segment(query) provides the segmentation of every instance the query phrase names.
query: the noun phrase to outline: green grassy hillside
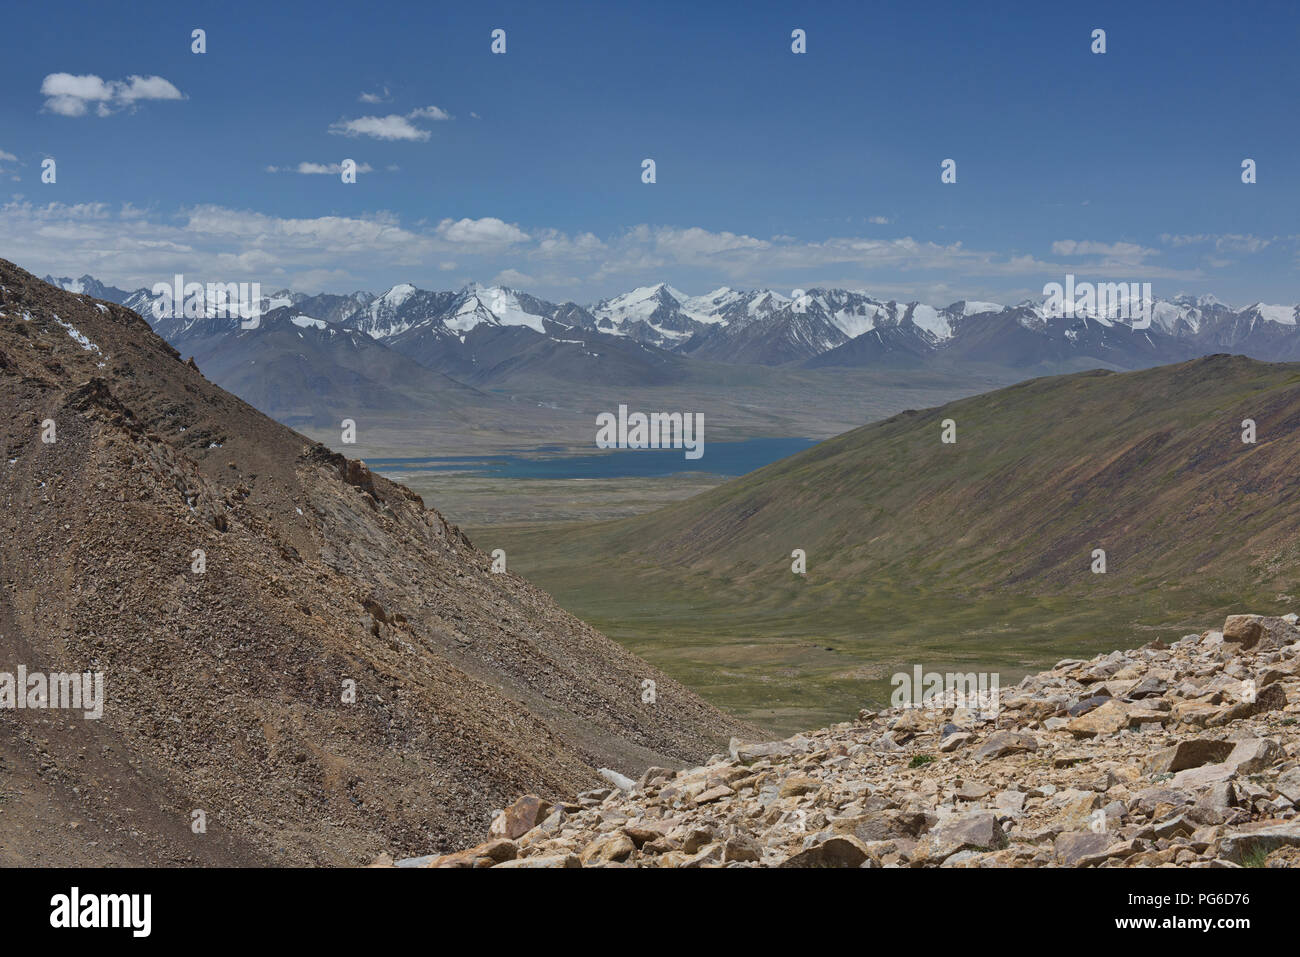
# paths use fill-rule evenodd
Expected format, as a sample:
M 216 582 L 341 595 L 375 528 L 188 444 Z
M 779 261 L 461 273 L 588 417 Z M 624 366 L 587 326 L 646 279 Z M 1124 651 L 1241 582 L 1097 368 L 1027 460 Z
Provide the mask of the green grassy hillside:
M 1003 684 L 1062 657 L 1114 646 L 1117 628 L 1145 641 L 1234 610 L 1289 610 L 1300 559 L 1300 367 L 1219 356 L 1133 373 L 1088 372 L 1028 382 L 923 412 L 908 412 L 838 436 L 805 452 L 667 508 L 621 521 L 563 527 L 492 529 L 490 546 L 508 549 L 512 569 L 535 580 L 571 610 L 738 714 L 781 730 L 850 716 L 860 706 L 886 698 L 890 673 L 913 665 L 1001 671 Z M 807 575 L 792 574 L 790 553 L 798 547 L 807 551 Z M 1241 442 L 1241 421 L 1255 419 L 1258 443 Z M 945 418 L 956 421 L 956 444 L 939 441 Z M 1092 573 L 1093 549 L 1106 550 L 1107 572 Z

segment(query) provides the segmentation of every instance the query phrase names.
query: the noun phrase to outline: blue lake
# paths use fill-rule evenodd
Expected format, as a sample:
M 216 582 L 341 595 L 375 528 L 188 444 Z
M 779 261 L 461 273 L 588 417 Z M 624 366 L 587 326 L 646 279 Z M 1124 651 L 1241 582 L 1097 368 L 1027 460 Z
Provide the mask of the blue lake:
M 409 471 L 452 471 L 479 476 L 544 479 L 658 477 L 690 472 L 738 476 L 799 452 L 816 444 L 814 440 L 802 438 L 757 438 L 732 442 L 705 442 L 702 458 L 686 459 L 684 449 L 609 450 L 587 455 L 558 455 L 555 446 L 531 450 L 535 455 L 500 454 L 496 455 L 368 459 L 366 465 L 376 471 L 390 473 Z

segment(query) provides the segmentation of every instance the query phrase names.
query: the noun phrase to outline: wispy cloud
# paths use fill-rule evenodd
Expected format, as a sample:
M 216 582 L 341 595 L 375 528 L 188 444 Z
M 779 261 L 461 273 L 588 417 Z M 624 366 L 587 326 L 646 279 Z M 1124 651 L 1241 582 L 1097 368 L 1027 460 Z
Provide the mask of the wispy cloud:
M 398 141 L 426 141 L 431 137 L 429 131 L 415 127 L 407 118 L 396 115 L 389 115 L 383 117 L 369 116 L 337 121 L 328 128 L 331 134 L 353 137 L 365 136 L 381 140 Z
M 1067 272 L 1097 272 L 1099 256 L 1147 254 L 1150 250 L 1132 243 L 1057 241 L 1051 259 L 912 238 L 831 237 L 811 240 L 786 235 L 762 237 L 695 226 L 637 225 L 609 235 L 527 226 L 495 216 L 444 218 L 434 223 L 404 223 L 393 213 L 289 218 L 213 205 L 187 207 L 169 215 L 101 204 L 36 204 L 18 197 L 0 207 L 0 235 L 24 250 L 24 267 L 59 274 L 88 272 L 119 285 L 144 286 L 174 273 L 231 276 L 286 286 L 296 276 L 331 276 L 336 288 L 383 287 L 400 278 L 442 288 L 448 271 L 464 276 L 495 276 L 530 291 L 583 301 L 664 278 L 687 288 L 724 281 L 739 288 L 835 285 L 886 291 L 940 305 L 965 296 L 1012 302 Z M 1200 270 L 1146 264 L 1126 270 L 1121 277 L 1198 281 L 1206 278 Z M 302 163 L 283 171 L 304 176 L 335 173 L 335 163 Z
M 490 280 L 493 285 L 498 285 L 520 289 L 525 289 L 536 284 L 537 280 L 532 276 L 511 268 L 507 268 L 498 273 Z
M 66 73 L 51 73 L 44 78 L 39 92 L 46 97 L 43 107 L 46 111 L 69 117 L 81 117 L 93 109 L 97 116 L 105 117 L 125 109 L 134 109 L 138 102 L 152 100 L 181 100 L 187 98 L 171 82 L 159 76 L 129 76 L 124 80 L 105 80 L 94 74 L 78 75 Z
M 390 96 L 388 87 L 384 86 L 381 93 L 362 92 L 358 98 L 360 102 L 371 104 L 375 104 L 387 102 Z
M 452 116 L 446 111 L 434 105 L 419 108 L 406 115 L 411 119 L 428 119 L 438 121 L 444 121 L 452 119 Z
M 1160 251 L 1129 242 L 1117 242 L 1109 243 L 1093 241 L 1060 240 L 1053 243 L 1051 248 L 1054 255 L 1067 256 L 1100 256 L 1108 263 L 1121 264 L 1140 264 L 1149 258 L 1158 255 Z
M 1216 251 L 1228 253 L 1253 253 L 1261 251 L 1271 245 L 1273 240 L 1248 234 L 1186 234 L 1174 235 L 1165 233 L 1161 237 L 1161 241 L 1171 246 L 1178 247 L 1207 244 L 1212 244 Z
M 272 165 L 266 166 L 266 171 L 272 173 L 294 173 L 306 175 L 340 175 L 342 171 L 342 163 L 317 163 L 303 161 L 296 166 L 286 167 L 279 167 Z M 356 165 L 356 173 L 368 173 L 373 172 L 373 168 L 367 163 L 363 162 Z
M 451 115 L 439 107 L 431 105 L 414 110 L 405 115 L 367 116 L 340 120 L 332 124 L 329 129 L 331 134 L 353 137 L 365 136 L 381 140 L 398 141 L 427 141 L 431 135 L 429 130 L 416 126 L 413 121 L 420 120 L 446 121 L 452 119 Z

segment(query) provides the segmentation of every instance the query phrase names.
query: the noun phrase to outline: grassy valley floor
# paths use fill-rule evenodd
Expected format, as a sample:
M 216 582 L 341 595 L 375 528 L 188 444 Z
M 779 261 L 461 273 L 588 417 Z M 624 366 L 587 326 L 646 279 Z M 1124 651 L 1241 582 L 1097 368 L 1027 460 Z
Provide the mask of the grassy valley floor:
M 881 580 L 860 582 L 853 597 L 819 578 L 812 567 L 801 588 L 827 591 L 826 602 L 815 614 L 760 607 L 741 589 L 692 574 L 687 569 L 640 566 L 601 549 L 592 539 L 599 526 L 589 525 L 537 525 L 472 529 L 470 534 L 481 547 L 505 548 L 512 569 L 551 593 L 564 607 L 729 712 L 781 735 L 851 719 L 861 707 L 886 707 L 891 691 L 890 676 L 921 663 L 926 671 L 996 672 L 1003 689 L 1068 657 L 1087 657 L 1110 649 L 1119 634 L 1140 645 L 1157 637 L 1173 641 L 1197 626 L 1183 608 L 1206 607 L 1209 596 L 1164 589 L 1156 595 L 1111 596 L 1103 602 L 1085 591 L 1047 596 L 1012 594 L 968 596 Z M 1236 606 L 1235 593 L 1209 603 L 1221 611 Z

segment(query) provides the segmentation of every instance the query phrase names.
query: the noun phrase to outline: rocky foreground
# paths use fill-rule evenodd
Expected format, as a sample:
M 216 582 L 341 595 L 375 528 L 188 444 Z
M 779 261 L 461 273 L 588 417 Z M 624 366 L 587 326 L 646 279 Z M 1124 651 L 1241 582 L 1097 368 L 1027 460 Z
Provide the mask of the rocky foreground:
M 686 771 L 649 767 L 637 783 L 611 774 L 613 787 L 583 792 L 557 805 L 530 794 L 495 815 L 487 842 L 457 853 L 399 863 L 439 867 L 922 867 L 1072 866 L 1077 867 L 1282 867 L 1300 865 L 1300 731 L 1300 633 L 1294 614 L 1281 618 L 1244 615 L 1228 617 L 1223 629 L 1085 660 L 1066 660 L 1004 692 L 996 715 L 963 708 L 923 707 L 860 713 L 858 721 L 774 742 L 731 741 L 730 752 Z

